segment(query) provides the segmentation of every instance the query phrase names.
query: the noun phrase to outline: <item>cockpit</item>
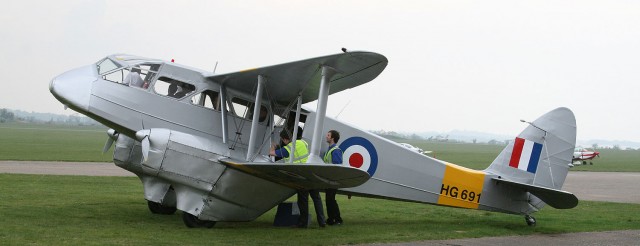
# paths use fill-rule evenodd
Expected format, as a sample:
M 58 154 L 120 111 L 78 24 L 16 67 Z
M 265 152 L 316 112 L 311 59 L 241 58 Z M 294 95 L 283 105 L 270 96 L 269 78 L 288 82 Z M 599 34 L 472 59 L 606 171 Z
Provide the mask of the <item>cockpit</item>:
M 166 76 L 160 76 L 159 71 L 164 61 L 128 55 L 114 55 L 103 59 L 96 63 L 97 71 L 104 80 L 135 88 L 146 90 L 152 87 L 154 92 L 160 95 L 176 98 L 180 99 L 188 95 L 196 89 L 194 85 L 184 82 L 179 79 Z
M 98 73 L 102 80 L 119 85 L 117 90 L 113 90 L 113 94 L 118 92 L 120 96 L 128 95 L 136 97 L 141 94 L 134 94 L 126 93 L 127 90 L 142 90 L 152 94 L 183 101 L 202 108 L 217 112 L 223 111 L 222 107 L 233 116 L 251 121 L 254 107 L 253 102 L 248 97 L 231 93 L 226 97 L 227 102 L 221 105 L 220 88 L 217 84 L 203 83 L 198 83 L 205 80 L 201 71 L 183 67 L 178 64 L 170 63 L 160 60 L 121 54 L 117 54 L 106 57 L 95 63 Z M 266 124 L 269 110 L 267 104 L 260 106 L 260 122 Z M 182 100 L 186 97 L 190 100 Z

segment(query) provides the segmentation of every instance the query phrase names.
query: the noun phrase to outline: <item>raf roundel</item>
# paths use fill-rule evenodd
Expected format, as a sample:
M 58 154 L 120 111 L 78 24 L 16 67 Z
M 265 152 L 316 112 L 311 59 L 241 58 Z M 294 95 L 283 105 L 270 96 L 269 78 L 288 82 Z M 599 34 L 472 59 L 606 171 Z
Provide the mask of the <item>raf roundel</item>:
M 339 147 L 343 152 L 343 163 L 349 164 L 352 167 L 360 169 L 368 172 L 371 177 L 373 176 L 376 171 L 378 162 L 378 158 L 376 149 L 371 142 L 364 138 L 360 137 L 351 137 L 342 142 Z

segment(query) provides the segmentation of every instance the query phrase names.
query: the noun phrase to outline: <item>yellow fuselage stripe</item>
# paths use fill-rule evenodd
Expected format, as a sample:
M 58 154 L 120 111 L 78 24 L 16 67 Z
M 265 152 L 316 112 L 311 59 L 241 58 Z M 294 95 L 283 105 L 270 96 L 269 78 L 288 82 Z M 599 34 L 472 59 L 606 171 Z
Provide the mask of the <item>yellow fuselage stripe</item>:
M 485 176 L 485 172 L 470 169 L 448 163 L 445 163 L 446 165 L 438 202 L 438 204 L 443 205 L 457 207 L 477 209 L 480 203 Z

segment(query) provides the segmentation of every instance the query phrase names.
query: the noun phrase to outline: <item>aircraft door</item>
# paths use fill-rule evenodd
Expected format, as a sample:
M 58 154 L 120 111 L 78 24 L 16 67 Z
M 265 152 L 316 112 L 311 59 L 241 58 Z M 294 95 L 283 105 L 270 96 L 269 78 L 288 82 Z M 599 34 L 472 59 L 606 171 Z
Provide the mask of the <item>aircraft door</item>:
M 231 149 L 241 149 L 245 151 L 248 147 L 249 139 L 251 135 L 251 127 L 254 109 L 254 102 L 238 97 L 232 97 L 229 104 L 228 115 L 227 120 L 229 141 L 228 139 L 228 144 Z M 261 104 L 260 113 L 257 131 L 255 135 L 257 138 L 257 143 L 256 148 L 259 154 L 267 154 L 270 146 L 271 119 L 269 110 L 267 106 Z

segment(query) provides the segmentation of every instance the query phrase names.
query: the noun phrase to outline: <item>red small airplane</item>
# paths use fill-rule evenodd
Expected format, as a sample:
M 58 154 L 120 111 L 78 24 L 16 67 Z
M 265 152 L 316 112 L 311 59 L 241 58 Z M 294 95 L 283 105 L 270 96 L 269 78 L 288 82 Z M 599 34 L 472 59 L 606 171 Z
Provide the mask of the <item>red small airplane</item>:
M 576 147 L 574 151 L 573 157 L 572 161 L 573 161 L 571 166 L 578 165 L 587 165 L 587 160 L 589 160 L 589 164 L 593 166 L 593 164 L 592 160 L 597 156 L 598 158 L 600 153 L 594 150 L 593 151 L 589 149 L 581 147 Z

